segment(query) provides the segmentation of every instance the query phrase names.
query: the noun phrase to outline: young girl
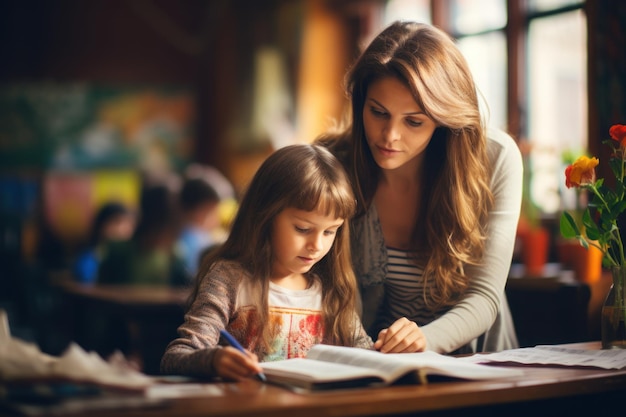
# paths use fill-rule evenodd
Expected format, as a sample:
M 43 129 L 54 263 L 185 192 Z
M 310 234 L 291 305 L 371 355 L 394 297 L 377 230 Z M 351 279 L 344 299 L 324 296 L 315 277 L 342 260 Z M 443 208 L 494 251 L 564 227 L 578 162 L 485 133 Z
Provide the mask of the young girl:
M 293 145 L 276 150 L 261 166 L 255 175 L 242 202 L 227 240 L 204 259 L 184 322 L 178 329 L 179 337 L 170 343 L 162 359 L 161 368 L 163 373 L 197 376 L 218 376 L 237 381 L 261 372 L 258 362 L 305 356 L 312 344 L 322 343 L 371 348 L 374 342 L 366 334 L 355 311 L 357 295 L 356 280 L 350 264 L 349 234 L 346 222 L 354 213 L 356 204 L 350 183 L 341 165 L 329 151 L 321 147 L 309 145 Z M 248 351 L 244 354 L 226 344 L 219 336 L 222 329 L 228 330 Z

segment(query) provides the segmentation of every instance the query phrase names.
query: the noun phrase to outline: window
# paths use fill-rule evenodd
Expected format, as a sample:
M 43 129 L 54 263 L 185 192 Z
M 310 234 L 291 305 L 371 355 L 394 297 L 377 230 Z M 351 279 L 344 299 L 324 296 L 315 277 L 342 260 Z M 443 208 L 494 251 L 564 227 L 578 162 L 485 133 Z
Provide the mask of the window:
M 587 150 L 587 80 L 586 17 L 584 11 L 584 1 L 564 0 L 536 0 L 518 1 L 496 0 L 387 0 L 383 15 L 385 25 L 396 19 L 409 19 L 427 21 L 445 29 L 455 38 L 473 73 L 479 93 L 483 97 L 489 124 L 511 132 L 517 139 L 528 143 L 530 165 L 526 166 L 530 180 L 528 184 L 533 202 L 545 215 L 554 216 L 561 208 L 570 208 L 574 201 L 573 190 L 565 190 L 563 171 L 568 153 L 577 155 Z
M 507 118 L 506 114 L 507 104 L 507 61 L 506 38 L 502 31 L 495 31 L 480 35 L 463 37 L 458 39 L 458 45 L 468 62 L 476 83 L 481 101 L 483 113 L 487 115 L 487 121 L 489 125 L 507 130 Z
M 385 26 L 397 20 L 412 20 L 425 23 L 431 23 L 430 0 L 388 0 L 383 12 L 383 22 Z
M 546 213 L 555 213 L 563 207 L 571 209 L 575 202 L 575 191 L 565 189 L 564 182 L 565 156 L 569 154 L 580 155 L 587 150 L 586 34 L 584 14 L 580 9 L 547 17 L 531 19 L 528 30 L 527 73 L 528 78 L 527 135 L 530 145 L 532 168 L 531 196 L 536 204 Z

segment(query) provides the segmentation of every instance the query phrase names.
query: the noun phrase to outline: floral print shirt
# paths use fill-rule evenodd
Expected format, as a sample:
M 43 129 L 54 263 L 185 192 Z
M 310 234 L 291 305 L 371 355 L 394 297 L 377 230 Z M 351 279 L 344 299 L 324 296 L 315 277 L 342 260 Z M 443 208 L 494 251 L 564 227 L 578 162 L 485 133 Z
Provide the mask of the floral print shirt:
M 250 279 L 249 274 L 239 263 L 231 261 L 219 261 L 202 280 L 197 296 L 187 311 L 184 322 L 178 329 L 179 336 L 168 345 L 161 362 L 162 373 L 196 376 L 216 376 L 212 364 L 212 358 L 216 351 L 221 348 L 219 330 L 226 329 L 247 349 L 258 355 L 260 361 L 271 361 L 291 358 L 304 357 L 314 344 L 322 343 L 324 338 L 322 321 L 322 289 L 320 281 L 316 279 L 310 287 L 304 290 L 291 290 L 270 283 L 268 299 L 270 322 L 278 326 L 279 332 L 272 342 L 272 350 L 268 353 L 263 352 L 254 342 L 257 334 L 254 320 L 256 312 L 251 302 L 253 293 L 249 285 Z M 368 349 L 373 348 L 373 342 L 363 328 L 355 311 L 355 332 L 353 346 Z

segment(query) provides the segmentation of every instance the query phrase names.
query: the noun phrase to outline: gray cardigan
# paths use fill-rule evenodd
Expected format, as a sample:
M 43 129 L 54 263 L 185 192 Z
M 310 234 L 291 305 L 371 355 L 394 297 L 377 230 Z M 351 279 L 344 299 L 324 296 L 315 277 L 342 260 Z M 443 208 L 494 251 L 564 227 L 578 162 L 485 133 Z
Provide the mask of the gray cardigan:
M 518 146 L 510 136 L 500 131 L 489 131 L 488 152 L 493 172 L 490 184 L 495 201 L 488 220 L 488 236 L 483 266 L 465 268 L 471 278 L 469 287 L 458 303 L 438 318 L 421 327 L 427 339 L 427 349 L 442 353 L 463 353 L 483 351 L 497 351 L 519 347 L 512 319 L 504 291 L 510 267 L 521 205 L 523 170 L 521 155 Z M 353 221 L 351 233 L 353 263 L 359 284 L 362 300 L 362 322 L 375 341 L 379 327 L 376 321 L 384 299 L 384 283 L 387 272 L 388 255 L 376 209 L 373 203 L 365 215 Z

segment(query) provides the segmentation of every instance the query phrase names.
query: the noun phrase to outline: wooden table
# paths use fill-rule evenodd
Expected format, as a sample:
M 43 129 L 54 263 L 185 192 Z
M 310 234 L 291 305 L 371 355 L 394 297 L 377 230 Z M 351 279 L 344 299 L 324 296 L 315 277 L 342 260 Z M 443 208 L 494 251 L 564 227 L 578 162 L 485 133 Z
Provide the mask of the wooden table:
M 158 374 L 160 359 L 167 344 L 176 337 L 176 329 L 182 322 L 189 290 L 162 286 L 122 285 L 90 285 L 80 284 L 70 281 L 64 281 L 58 284 L 68 303 L 67 313 L 74 341 L 78 342 L 84 349 L 94 350 L 104 356 L 109 352 L 105 351 L 112 348 L 123 348 L 123 341 L 114 339 L 121 333 L 106 334 L 107 329 L 102 329 L 102 334 L 98 334 L 98 320 L 119 323 L 125 327 L 130 338 L 125 349 L 140 365 L 143 372 L 150 374 Z M 108 341 L 106 348 L 93 339 Z
M 180 311 L 186 302 L 189 293 L 189 289 L 175 288 L 163 286 L 129 285 L 121 285 L 83 284 L 72 282 L 64 282 L 59 284 L 65 293 L 79 299 L 87 300 L 98 303 L 104 306 L 118 308 L 133 311 L 146 311 L 151 309 Z
M 581 415 L 587 414 L 596 415 L 605 412 L 620 413 L 626 391 L 626 370 L 606 370 L 559 367 L 523 366 L 524 376 L 488 381 L 446 381 L 432 382 L 426 385 L 412 385 L 344 390 L 306 394 L 298 394 L 277 386 L 267 385 L 251 380 L 241 383 L 211 383 L 200 386 L 202 393 L 174 399 L 156 408 L 125 410 L 116 410 L 115 415 L 120 417 L 221 416 L 265 416 L 270 417 L 293 416 L 302 417 L 391 415 L 448 416 L 490 416 L 525 417 Z M 89 412 L 89 417 L 100 417 L 108 414 L 103 412 Z M 598 348 L 600 343 L 588 343 L 580 346 Z
M 262 384 L 252 380 L 240 383 L 206 383 L 201 386 L 201 393 L 189 394 L 180 398 L 170 399 L 157 407 L 108 411 L 92 411 L 71 415 L 80 416 L 99 417 L 113 414 L 122 417 L 217 416 L 287 416 L 308 417 L 339 416 L 414 415 L 440 417 L 460 415 L 464 417 L 479 416 L 483 417 L 496 416 L 519 417 L 558 416 L 613 412 L 623 406 L 623 399 L 626 394 L 626 370 L 615 371 L 562 367 L 523 366 L 524 376 L 488 381 L 435 381 L 425 385 L 416 385 L 344 390 L 307 394 L 295 393 L 280 387 Z M 165 288 L 84 286 L 73 284 L 65 287 L 64 291 L 74 301 L 141 320 L 152 321 L 155 330 L 168 333 L 159 312 L 177 313 L 182 321 L 183 306 L 187 292 Z M 592 349 L 599 349 L 599 342 L 586 342 L 577 346 Z

